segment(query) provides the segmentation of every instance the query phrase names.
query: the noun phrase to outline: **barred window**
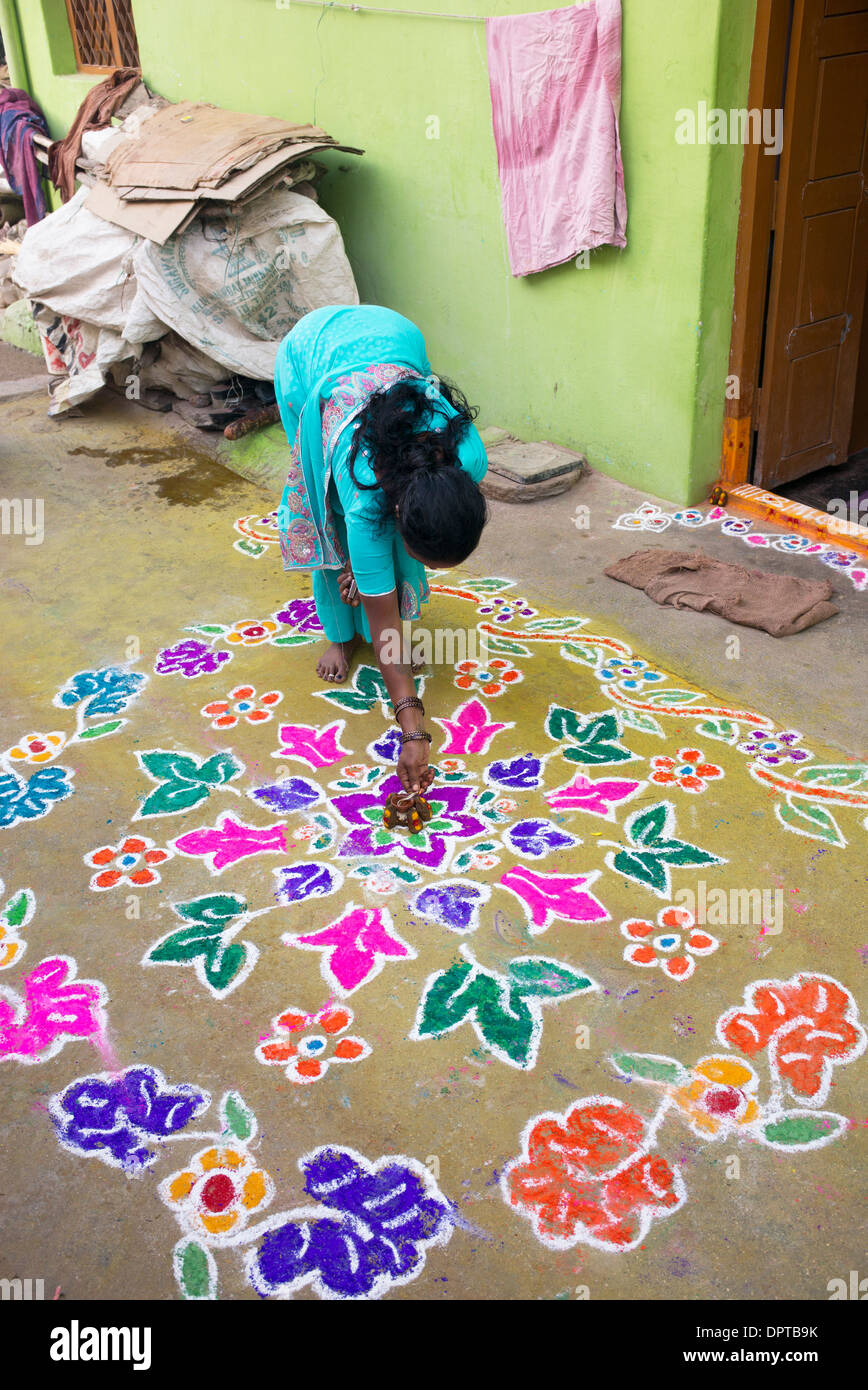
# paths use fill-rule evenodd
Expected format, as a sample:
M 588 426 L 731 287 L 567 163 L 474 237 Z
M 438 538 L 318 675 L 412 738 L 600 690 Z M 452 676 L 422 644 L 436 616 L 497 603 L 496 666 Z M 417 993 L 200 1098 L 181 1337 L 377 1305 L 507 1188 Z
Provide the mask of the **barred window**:
M 78 72 L 105 72 L 120 67 L 140 68 L 140 62 L 131 0 L 66 0 L 67 10 Z

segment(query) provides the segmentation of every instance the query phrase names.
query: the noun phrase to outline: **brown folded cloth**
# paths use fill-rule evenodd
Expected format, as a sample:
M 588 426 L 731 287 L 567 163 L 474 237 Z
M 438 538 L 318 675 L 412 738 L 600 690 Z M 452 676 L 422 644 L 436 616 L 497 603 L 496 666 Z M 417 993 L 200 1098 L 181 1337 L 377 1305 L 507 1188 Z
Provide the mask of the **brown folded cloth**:
M 791 635 L 837 614 L 839 609 L 829 601 L 835 593 L 829 580 L 809 580 L 744 568 L 712 559 L 699 550 L 688 552 L 666 550 L 652 547 L 635 552 L 604 570 L 607 576 L 642 590 L 657 604 L 715 613 L 730 622 L 763 630 L 776 637 Z
M 118 68 L 108 78 L 91 89 L 81 104 L 69 132 L 63 140 L 55 142 L 48 148 L 49 176 L 61 195 L 63 202 L 69 201 L 75 193 L 75 165 L 80 153 L 82 137 L 85 132 L 104 128 L 129 94 L 141 80 L 141 74 L 133 68 Z

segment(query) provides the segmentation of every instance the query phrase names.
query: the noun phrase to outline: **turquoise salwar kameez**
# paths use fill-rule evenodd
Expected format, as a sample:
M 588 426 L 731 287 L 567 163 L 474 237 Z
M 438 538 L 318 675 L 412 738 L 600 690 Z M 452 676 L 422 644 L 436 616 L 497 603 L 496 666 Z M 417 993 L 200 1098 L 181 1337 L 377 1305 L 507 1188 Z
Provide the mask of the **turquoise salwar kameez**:
M 430 595 L 423 565 L 408 554 L 394 522 L 382 523 L 380 491 L 369 458 L 360 451 L 355 463 L 356 483 L 351 476 L 348 459 L 355 419 L 374 392 L 406 378 L 424 378 L 433 407 L 432 429 L 456 413 L 441 394 L 429 363 L 422 334 L 409 320 L 387 308 L 366 305 L 320 308 L 303 317 L 281 343 L 275 366 L 275 389 L 283 425 L 292 447 L 289 472 L 277 514 L 284 569 L 311 569 L 316 610 L 329 641 L 346 642 L 357 633 L 370 642 L 370 633 L 363 606 L 352 608 L 341 601 L 337 575 L 349 559 L 360 595 L 373 596 L 397 592 L 400 616 L 415 619 Z M 459 463 L 476 482 L 484 476 L 488 462 L 480 436 L 471 424 L 459 447 Z

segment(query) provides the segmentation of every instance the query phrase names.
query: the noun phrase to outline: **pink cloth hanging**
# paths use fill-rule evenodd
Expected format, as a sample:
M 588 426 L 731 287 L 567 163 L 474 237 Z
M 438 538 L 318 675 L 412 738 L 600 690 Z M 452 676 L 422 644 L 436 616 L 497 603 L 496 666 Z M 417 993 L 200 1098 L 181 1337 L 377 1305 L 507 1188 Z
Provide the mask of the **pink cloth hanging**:
M 627 210 L 619 129 L 621 86 L 621 0 L 591 0 L 586 5 L 486 20 L 486 30 L 492 113 L 505 224 L 512 275 L 523 276 L 552 267 L 603 244 L 626 247 Z

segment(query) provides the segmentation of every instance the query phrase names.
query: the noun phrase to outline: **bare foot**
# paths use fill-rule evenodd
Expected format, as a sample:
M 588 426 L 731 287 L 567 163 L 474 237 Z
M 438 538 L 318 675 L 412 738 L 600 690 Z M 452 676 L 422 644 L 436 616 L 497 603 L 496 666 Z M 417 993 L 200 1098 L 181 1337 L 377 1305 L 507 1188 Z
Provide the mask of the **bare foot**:
M 345 643 L 331 643 L 317 664 L 316 670 L 321 679 L 334 683 L 344 683 L 347 678 L 351 656 L 360 642 L 360 638 L 358 634 Z

